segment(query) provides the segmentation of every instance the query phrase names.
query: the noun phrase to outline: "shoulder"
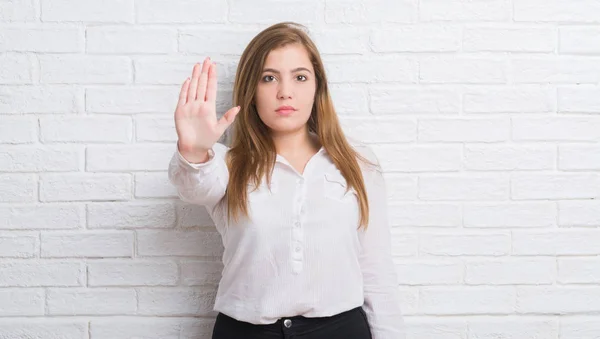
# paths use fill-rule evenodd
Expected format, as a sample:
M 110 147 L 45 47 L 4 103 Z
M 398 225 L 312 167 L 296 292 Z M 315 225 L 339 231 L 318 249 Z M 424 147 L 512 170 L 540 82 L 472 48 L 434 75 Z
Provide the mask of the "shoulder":
M 363 169 L 374 169 L 381 172 L 381 166 L 379 160 L 377 156 L 373 150 L 372 146 L 365 143 L 354 138 L 347 138 L 347 139 L 356 152 L 372 164 L 366 164 L 359 159 L 359 163 Z

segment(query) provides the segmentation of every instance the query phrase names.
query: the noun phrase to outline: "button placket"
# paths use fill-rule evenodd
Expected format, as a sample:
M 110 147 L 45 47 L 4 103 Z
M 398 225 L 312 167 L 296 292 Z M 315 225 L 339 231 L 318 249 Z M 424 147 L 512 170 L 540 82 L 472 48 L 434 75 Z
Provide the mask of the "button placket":
M 296 181 L 296 190 L 294 214 L 292 233 L 292 240 L 290 249 L 291 251 L 291 256 L 293 264 L 293 270 L 297 273 L 301 271 L 303 263 L 303 240 L 304 234 L 302 226 L 302 221 L 305 210 L 304 206 L 305 202 L 304 195 L 305 197 L 305 187 L 303 178 L 298 178 Z

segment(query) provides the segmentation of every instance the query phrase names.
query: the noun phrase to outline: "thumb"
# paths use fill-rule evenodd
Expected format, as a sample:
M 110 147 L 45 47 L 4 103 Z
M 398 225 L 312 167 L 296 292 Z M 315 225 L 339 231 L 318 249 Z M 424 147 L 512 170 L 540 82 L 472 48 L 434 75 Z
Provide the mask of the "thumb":
M 218 132 L 222 135 L 227 129 L 234 121 L 236 116 L 240 112 L 241 108 L 239 105 L 228 110 L 219 120 L 217 124 Z

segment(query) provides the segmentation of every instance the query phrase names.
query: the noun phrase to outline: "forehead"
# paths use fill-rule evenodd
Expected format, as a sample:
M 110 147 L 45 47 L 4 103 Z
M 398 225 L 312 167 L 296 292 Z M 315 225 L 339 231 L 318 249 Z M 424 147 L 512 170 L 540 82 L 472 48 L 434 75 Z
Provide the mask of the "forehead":
M 305 67 L 312 70 L 312 66 L 308 52 L 304 46 L 300 44 L 289 44 L 270 51 L 265 61 L 265 67 L 288 69 L 299 67 Z

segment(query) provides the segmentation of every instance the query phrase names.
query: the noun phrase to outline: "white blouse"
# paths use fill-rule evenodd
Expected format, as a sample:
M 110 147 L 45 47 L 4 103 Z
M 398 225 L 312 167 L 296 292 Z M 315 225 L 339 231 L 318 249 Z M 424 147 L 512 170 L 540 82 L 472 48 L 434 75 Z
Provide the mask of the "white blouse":
M 176 150 L 169 165 L 169 178 L 183 201 L 206 206 L 222 238 L 224 248 L 222 277 L 218 287 L 214 309 L 238 320 L 256 324 L 269 324 L 288 316 L 322 317 L 337 314 L 362 305 L 367 315 L 374 339 L 405 339 L 405 327 L 399 303 L 398 281 L 391 253 L 391 239 L 388 219 L 385 182 L 380 169 L 369 169 L 359 161 L 362 169 L 370 205 L 370 220 L 368 230 L 358 229 L 359 207 L 355 190 L 345 193 L 347 183 L 323 147 L 308 161 L 302 175 L 283 156 L 277 155 L 272 177 L 272 191 L 269 190 L 264 179 L 260 187 L 248 195 L 250 219 L 241 217 L 238 224 L 227 224 L 226 203 L 217 205 L 225 193 L 229 175 L 224 157 L 229 147 L 217 142 L 209 152 L 209 160 L 201 164 L 190 164 Z M 377 158 L 368 146 L 354 142 L 353 147 L 370 160 L 377 163 Z

